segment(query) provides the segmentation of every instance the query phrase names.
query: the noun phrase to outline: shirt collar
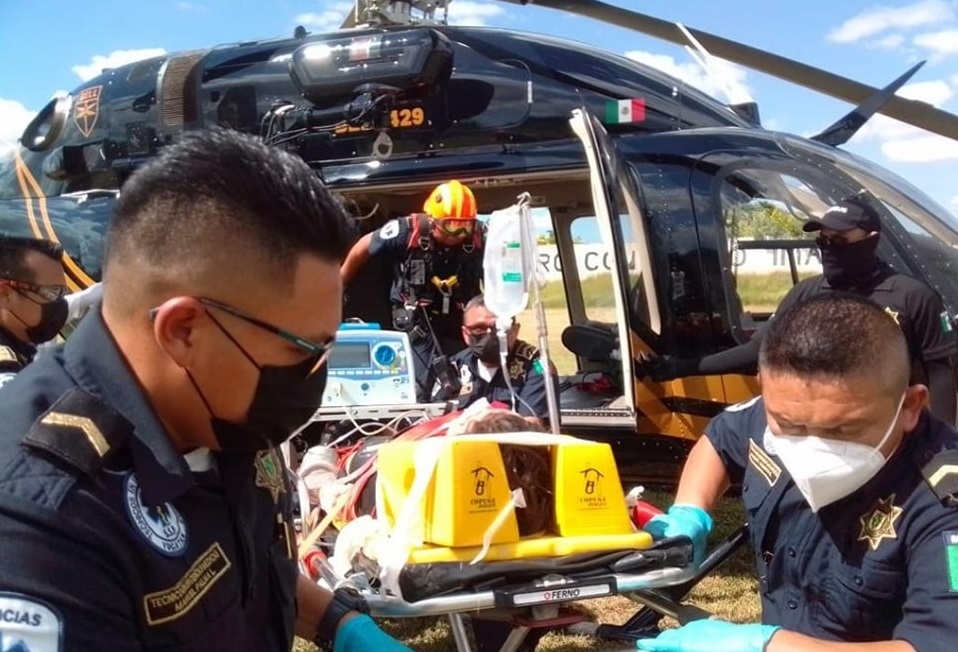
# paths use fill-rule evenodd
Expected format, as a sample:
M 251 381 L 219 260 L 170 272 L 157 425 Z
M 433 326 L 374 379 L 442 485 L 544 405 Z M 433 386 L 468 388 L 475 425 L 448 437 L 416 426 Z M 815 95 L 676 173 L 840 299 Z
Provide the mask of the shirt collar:
M 133 462 L 142 488 L 144 503 L 153 506 L 168 502 L 190 489 L 195 484 L 185 457 L 175 450 L 167 432 L 105 324 L 98 306 L 86 315 L 64 346 L 64 367 L 82 389 L 92 394 L 108 400 L 109 406 L 134 425 Z

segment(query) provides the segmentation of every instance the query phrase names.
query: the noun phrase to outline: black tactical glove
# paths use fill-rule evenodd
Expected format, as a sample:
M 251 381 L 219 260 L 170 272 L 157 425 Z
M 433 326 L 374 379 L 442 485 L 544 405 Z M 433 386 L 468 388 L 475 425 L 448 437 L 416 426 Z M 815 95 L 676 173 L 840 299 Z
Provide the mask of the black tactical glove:
M 643 362 L 642 367 L 645 373 L 655 382 L 662 382 L 683 377 L 697 375 L 699 362 L 698 359 L 685 359 L 672 356 L 666 355 L 652 358 L 648 358 Z

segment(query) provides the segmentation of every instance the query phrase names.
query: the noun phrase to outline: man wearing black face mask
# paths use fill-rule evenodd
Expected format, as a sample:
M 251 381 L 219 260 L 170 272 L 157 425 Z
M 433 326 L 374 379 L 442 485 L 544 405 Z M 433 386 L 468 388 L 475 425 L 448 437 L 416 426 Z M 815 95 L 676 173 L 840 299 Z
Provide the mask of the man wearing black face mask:
M 828 209 L 819 219 L 809 219 L 803 227 L 806 232 L 819 232 L 817 243 L 821 252 L 823 274 L 803 280 L 793 287 L 777 307 L 779 313 L 807 298 L 832 291 L 846 291 L 869 298 L 885 308 L 899 325 L 905 335 L 912 361 L 912 382 L 926 385 L 929 389 L 933 413 L 946 422 L 955 424 L 958 404 L 955 370 L 958 342 L 951 320 L 938 293 L 918 280 L 897 272 L 887 263 L 876 257 L 882 221 L 871 207 L 860 198 L 844 200 Z M 759 329 L 748 343 L 698 359 L 657 358 L 646 363 L 646 370 L 655 381 L 661 381 L 684 376 L 735 373 L 755 374 L 764 329 Z
M 48 240 L 0 236 L 0 386 L 9 381 L 34 358 L 38 345 L 53 339 L 64 325 L 67 315 L 63 269 L 61 265 L 63 250 L 59 244 Z
M 515 410 L 523 415 L 544 419 L 548 418 L 545 378 L 538 348 L 518 338 L 519 324 L 513 323 L 508 333 L 508 352 L 505 374 L 502 368 L 500 357 L 500 345 L 496 329 L 496 316 L 485 305 L 483 295 L 478 295 L 464 306 L 462 336 L 467 348 L 454 356 L 451 361 L 459 372 L 462 387 L 458 407 L 463 408 L 482 398 L 511 405 L 515 396 Z M 552 380 L 556 383 L 556 377 L 553 373 Z
M 360 594 L 344 587 L 331 594 L 298 572 L 290 484 L 276 447 L 319 407 L 326 376 L 325 362 L 341 319 L 341 286 L 337 271 L 348 241 L 346 217 L 312 170 L 301 160 L 232 130 L 192 131 L 125 182 L 107 238 L 101 303 L 93 306 L 63 347 L 42 355 L 0 393 L 0 541 L 0 641 L 43 651 L 141 650 L 290 652 L 295 634 L 338 652 L 395 652 L 408 650 L 375 626 Z

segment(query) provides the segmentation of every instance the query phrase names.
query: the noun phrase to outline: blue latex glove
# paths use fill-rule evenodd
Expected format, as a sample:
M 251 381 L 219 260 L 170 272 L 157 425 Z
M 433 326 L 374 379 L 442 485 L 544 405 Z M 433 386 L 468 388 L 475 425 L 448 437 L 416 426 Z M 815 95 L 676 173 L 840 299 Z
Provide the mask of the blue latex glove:
M 770 640 L 779 627 L 770 625 L 754 624 L 735 624 L 719 620 L 697 620 L 677 629 L 667 630 L 654 639 L 643 639 L 636 641 L 637 648 L 646 652 L 764 652 Z
M 643 529 L 647 532 L 656 540 L 669 537 L 686 536 L 692 540 L 693 544 L 694 563 L 698 565 L 704 558 L 707 546 L 707 540 L 713 526 L 713 521 L 709 514 L 697 506 L 689 504 L 674 504 L 668 510 L 666 514 L 656 515 L 647 522 Z
M 409 648 L 381 630 L 369 616 L 361 614 L 345 622 L 338 628 L 335 638 L 333 648 L 334 652 L 413 652 Z

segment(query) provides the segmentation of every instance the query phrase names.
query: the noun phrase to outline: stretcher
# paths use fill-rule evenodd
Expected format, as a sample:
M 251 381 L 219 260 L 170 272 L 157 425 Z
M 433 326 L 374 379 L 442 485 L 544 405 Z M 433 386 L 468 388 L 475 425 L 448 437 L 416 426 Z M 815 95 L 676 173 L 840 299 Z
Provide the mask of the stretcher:
M 626 641 L 656 634 L 660 618 L 671 615 L 681 622 L 710 615 L 679 602 L 700 579 L 724 561 L 745 540 L 744 531 L 737 532 L 697 567 L 693 566 L 691 542 L 685 537 L 655 541 L 634 522 L 636 494 L 624 496 L 608 445 L 542 433 L 446 435 L 454 414 L 415 427 L 383 444 L 357 468 L 341 468 L 348 491 L 326 493 L 322 519 L 303 537 L 300 547 L 302 570 L 329 589 L 348 584 L 364 594 L 374 618 L 447 617 L 457 650 L 514 652 L 542 632 L 557 630 Z M 636 601 L 637 613 L 622 626 L 595 622 L 571 604 L 618 594 Z M 534 483 L 517 486 L 516 465 L 528 469 L 535 460 L 548 461 L 550 482 L 546 499 L 537 498 Z M 375 482 L 375 509 L 357 509 L 360 494 L 369 493 L 369 482 Z M 301 503 L 315 497 L 299 475 Z M 534 515 L 528 511 L 536 502 L 549 508 Z M 304 514 L 313 508 L 303 503 Z

